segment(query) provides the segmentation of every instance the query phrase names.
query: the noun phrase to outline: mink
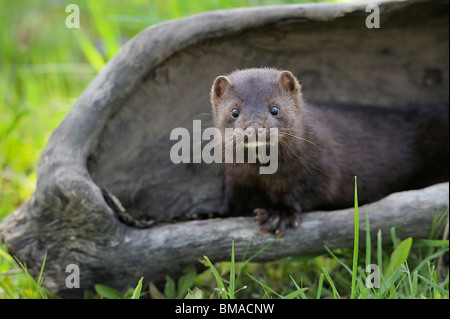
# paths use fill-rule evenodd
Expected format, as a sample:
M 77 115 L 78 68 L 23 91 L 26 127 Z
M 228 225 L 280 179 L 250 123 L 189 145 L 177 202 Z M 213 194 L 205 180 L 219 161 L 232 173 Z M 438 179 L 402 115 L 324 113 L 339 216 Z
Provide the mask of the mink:
M 211 92 L 211 101 L 215 126 L 225 135 L 225 128 L 240 129 L 259 138 L 264 134 L 267 139 L 270 128 L 278 128 L 278 168 L 273 174 L 261 174 L 260 168 L 266 164 L 260 162 L 224 163 L 224 187 L 222 204 L 217 213 L 223 216 L 256 214 L 255 219 L 264 232 L 283 234 L 287 228 L 300 226 L 302 212 L 317 210 L 331 210 L 350 207 L 354 204 L 354 177 L 358 178 L 358 199 L 360 205 L 376 201 L 393 192 L 421 188 L 437 183 L 449 180 L 449 109 L 448 102 L 426 105 L 386 107 L 379 106 L 307 103 L 303 98 L 300 83 L 292 73 L 271 68 L 253 68 L 234 71 L 228 75 L 216 77 Z M 249 146 L 243 143 L 248 151 Z

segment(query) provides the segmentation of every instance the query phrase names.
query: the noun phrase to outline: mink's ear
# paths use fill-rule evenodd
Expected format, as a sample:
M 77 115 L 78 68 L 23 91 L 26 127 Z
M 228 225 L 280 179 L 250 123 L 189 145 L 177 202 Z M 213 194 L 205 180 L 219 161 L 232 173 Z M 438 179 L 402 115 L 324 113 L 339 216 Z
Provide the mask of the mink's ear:
M 224 76 L 220 76 L 215 79 L 212 89 L 211 96 L 213 100 L 216 99 L 220 99 L 224 94 L 231 86 L 231 84 L 229 80 Z
M 277 79 L 278 83 L 280 83 L 281 87 L 290 93 L 295 93 L 300 91 L 300 85 L 299 83 L 293 74 L 289 71 L 283 71 L 278 75 Z

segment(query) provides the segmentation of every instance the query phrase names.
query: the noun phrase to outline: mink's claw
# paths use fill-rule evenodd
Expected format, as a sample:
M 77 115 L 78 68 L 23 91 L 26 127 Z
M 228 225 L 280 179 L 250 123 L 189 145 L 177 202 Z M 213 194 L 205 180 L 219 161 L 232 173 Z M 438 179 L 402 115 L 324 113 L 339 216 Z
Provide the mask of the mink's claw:
M 253 213 L 256 214 L 255 219 L 256 224 L 261 225 L 265 223 L 269 217 L 269 216 L 268 212 L 265 209 L 257 208 L 255 209 L 254 209 Z
M 298 228 L 301 221 L 298 214 L 292 213 L 284 213 L 268 211 L 266 209 L 258 208 L 253 211 L 256 214 L 255 219 L 256 224 L 261 225 L 261 231 L 267 233 L 272 233 L 278 236 L 283 236 L 285 232 L 286 228 Z

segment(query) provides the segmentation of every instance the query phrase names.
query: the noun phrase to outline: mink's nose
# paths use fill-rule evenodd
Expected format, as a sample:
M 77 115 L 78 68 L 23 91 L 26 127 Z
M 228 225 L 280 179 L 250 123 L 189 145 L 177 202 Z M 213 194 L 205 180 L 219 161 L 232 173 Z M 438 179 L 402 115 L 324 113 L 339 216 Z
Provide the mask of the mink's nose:
M 262 133 L 262 127 L 257 125 L 253 125 L 246 128 L 246 133 L 249 138 L 252 138 L 257 136 Z

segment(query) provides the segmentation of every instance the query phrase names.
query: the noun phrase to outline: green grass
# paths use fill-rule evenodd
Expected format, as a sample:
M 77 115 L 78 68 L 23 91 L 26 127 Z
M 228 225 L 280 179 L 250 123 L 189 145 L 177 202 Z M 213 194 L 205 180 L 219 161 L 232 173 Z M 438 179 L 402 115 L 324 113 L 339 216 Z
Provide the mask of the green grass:
M 379 262 L 372 264 L 380 269 L 378 286 L 368 277 L 375 272 L 366 268 L 372 261 L 371 246 L 368 246 L 369 256 L 363 254 L 355 260 L 355 249 L 340 249 L 316 256 L 300 256 L 265 264 L 249 263 L 248 259 L 241 262 L 235 262 L 234 244 L 232 244 L 230 261 L 214 264 L 206 255 L 204 265 L 208 270 L 197 276 L 194 268 L 189 269 L 191 282 L 189 288 L 183 291 L 178 291 L 178 297 L 184 296 L 191 299 L 217 298 L 228 299 L 250 298 L 259 299 L 277 298 L 284 299 L 320 299 L 324 298 L 341 299 L 449 299 L 449 282 L 448 267 L 444 267 L 446 274 L 439 280 L 437 265 L 436 261 L 448 251 L 448 240 L 442 241 L 416 240 L 415 249 L 410 250 L 414 247 L 412 237 L 401 241 L 395 240 L 391 247 L 382 247 L 377 240 L 376 255 L 381 251 L 384 255 L 385 267 L 381 263 L 381 258 L 374 258 Z M 169 279 L 163 294 L 154 287 L 149 291 L 152 298 L 172 298 L 176 294 L 168 292 L 167 286 L 176 289 L 173 280 Z M 236 273 L 246 273 L 243 277 L 236 276 Z M 355 242 L 355 247 L 360 245 L 358 238 Z M 357 225 L 354 231 L 360 232 Z M 268 244 L 263 250 L 270 249 Z M 353 264 L 352 270 L 347 264 Z M 369 244 L 368 240 L 366 236 L 366 244 Z
M 80 8 L 81 28 L 77 30 L 65 28 L 66 13 L 64 7 L 72 1 L 22 0 L 16 1 L 0 0 L 0 221 L 24 203 L 34 191 L 36 180 L 36 166 L 40 155 L 51 133 L 61 121 L 84 89 L 109 59 L 114 56 L 124 42 L 152 24 L 210 10 L 271 4 L 292 3 L 300 1 L 226 0 L 196 1 L 172 0 L 76 1 Z M 435 238 L 441 226 L 437 226 L 428 238 L 399 243 L 392 230 L 392 245 L 382 246 L 380 233 L 373 251 L 368 244 L 365 253 L 353 254 L 353 250 L 343 249 L 331 251 L 325 254 L 298 256 L 270 263 L 253 263 L 253 255 L 237 262 L 232 249 L 229 262 L 216 263 L 205 260 L 205 271 L 198 275 L 193 267 L 186 268 L 184 275 L 176 281 L 167 276 L 165 289 L 161 292 L 152 284 L 148 285 L 144 279 L 126 291 L 119 292 L 101 285 L 96 285 L 96 291 L 86 295 L 87 298 L 131 298 L 142 297 L 199 298 L 220 297 L 227 298 L 364 298 L 421 298 L 448 298 L 448 268 L 441 274 L 440 258 L 448 251 L 448 241 Z M 40 276 L 35 281 L 28 273 L 25 265 L 18 265 L 0 244 L 0 298 L 58 298 L 41 285 L 45 270 L 45 262 Z M 367 274 L 363 266 L 374 261 L 383 271 L 383 289 L 366 289 L 364 283 Z M 435 225 L 443 225 L 446 218 L 437 217 Z M 355 237 L 355 245 L 360 242 Z
M 370 236 L 365 237 L 366 252 L 360 255 L 358 251 L 360 246 L 359 227 L 359 214 L 356 181 L 355 177 L 354 246 L 352 250 L 342 249 L 332 251 L 325 247 L 328 254 L 292 257 L 284 260 L 266 264 L 249 264 L 249 258 L 241 263 L 235 263 L 234 244 L 232 246 L 230 263 L 220 263 L 219 270 L 205 255 L 206 265 L 211 271 L 199 276 L 204 282 L 199 279 L 194 290 L 203 292 L 199 296 L 208 296 L 217 297 L 214 292 L 219 291 L 221 298 L 227 299 L 242 298 L 287 298 L 314 299 L 327 298 L 340 299 L 344 298 L 357 299 L 413 299 L 417 298 L 436 299 L 449 299 L 449 268 L 437 261 L 449 251 L 449 240 L 418 239 L 414 241 L 411 237 L 398 241 L 394 226 L 391 231 L 393 243 L 391 247 L 382 246 L 381 234 L 379 232 L 374 256 L 372 256 L 372 245 Z M 444 214 L 436 214 L 434 227 L 441 227 L 448 215 L 448 209 Z M 216 283 L 214 290 L 206 292 L 212 285 L 208 281 L 208 276 L 211 272 Z M 372 282 L 373 268 L 378 268 L 378 281 Z M 239 273 L 246 271 L 247 277 L 235 278 L 235 267 Z M 370 230 L 370 218 L 366 213 L 366 229 Z M 229 273 L 229 282 L 224 279 Z M 262 249 L 270 249 L 270 244 Z M 352 269 L 347 265 L 351 263 Z
M 186 271 L 191 279 L 186 290 L 178 292 L 178 297 L 201 299 L 208 298 L 236 299 L 241 298 L 319 299 L 324 298 L 345 299 L 449 299 L 449 268 L 438 260 L 449 251 L 449 241 L 432 239 L 433 230 L 429 239 L 418 239 L 414 240 L 410 237 L 401 241 L 397 239 L 395 225 L 391 230 L 392 245 L 383 247 L 380 231 L 377 235 L 376 248 L 373 253 L 370 235 L 370 219 L 366 213 L 366 233 L 365 242 L 366 248 L 363 254 L 359 254 L 360 241 L 359 232 L 359 212 L 357 196 L 357 185 L 355 177 L 354 232 L 354 249 L 339 249 L 332 251 L 326 247 L 328 254 L 315 255 L 315 254 L 292 257 L 279 261 L 264 264 L 250 263 L 252 259 L 263 251 L 269 249 L 277 238 L 249 258 L 244 257 L 242 262 L 235 262 L 234 241 L 231 248 L 231 261 L 214 264 L 206 255 L 204 264 L 209 270 L 197 276 L 194 266 Z M 175 293 L 167 294 L 167 286 L 174 286 L 173 280 L 168 279 L 164 295 L 155 288 L 149 294 L 154 298 L 165 298 L 174 297 Z M 436 213 L 433 229 L 440 228 L 448 217 L 448 210 L 443 213 Z M 179 281 L 187 281 L 184 275 Z M 352 269 L 347 265 L 352 263 Z M 243 272 L 246 276 L 241 277 Z

